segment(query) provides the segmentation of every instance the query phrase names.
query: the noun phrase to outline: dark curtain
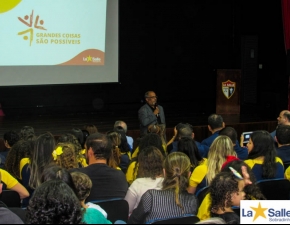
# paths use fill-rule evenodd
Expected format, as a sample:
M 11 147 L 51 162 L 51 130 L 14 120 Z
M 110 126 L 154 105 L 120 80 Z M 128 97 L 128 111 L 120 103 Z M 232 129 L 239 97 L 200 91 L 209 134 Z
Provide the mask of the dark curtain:
M 281 0 L 282 4 L 282 17 L 283 21 L 284 35 L 285 49 L 287 55 L 287 52 L 290 48 L 290 0 Z

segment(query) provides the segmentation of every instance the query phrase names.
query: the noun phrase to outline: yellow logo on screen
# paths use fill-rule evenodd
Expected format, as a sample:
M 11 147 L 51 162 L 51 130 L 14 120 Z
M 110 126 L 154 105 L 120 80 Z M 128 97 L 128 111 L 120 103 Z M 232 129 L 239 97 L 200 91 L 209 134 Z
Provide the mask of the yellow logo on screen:
M 31 46 L 33 39 L 33 28 L 42 30 L 46 30 L 47 29 L 42 26 L 44 24 L 44 20 L 41 20 L 38 14 L 37 16 L 36 16 L 34 21 L 34 12 L 32 9 L 32 14 L 31 12 L 30 16 L 26 15 L 22 18 L 20 17 L 18 17 L 18 20 L 28 27 L 30 27 L 29 28 L 18 33 L 18 35 L 23 35 L 24 35 L 23 37 L 24 40 L 29 40 L 30 42 L 30 46 Z M 25 36 L 24 34 L 28 33 Z
M 0 3 L 0 13 L 4 13 L 8 11 L 9 11 L 18 5 L 21 1 L 22 0 L 1 0 Z

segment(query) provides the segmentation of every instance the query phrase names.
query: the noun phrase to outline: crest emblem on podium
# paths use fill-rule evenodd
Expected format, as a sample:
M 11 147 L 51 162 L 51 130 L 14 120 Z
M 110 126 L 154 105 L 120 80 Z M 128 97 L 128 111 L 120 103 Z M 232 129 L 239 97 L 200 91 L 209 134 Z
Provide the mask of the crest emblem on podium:
M 236 87 L 236 82 L 233 82 L 229 80 L 225 81 L 227 82 L 222 82 L 222 89 L 223 93 L 227 99 L 230 99 L 233 95 L 235 91 Z

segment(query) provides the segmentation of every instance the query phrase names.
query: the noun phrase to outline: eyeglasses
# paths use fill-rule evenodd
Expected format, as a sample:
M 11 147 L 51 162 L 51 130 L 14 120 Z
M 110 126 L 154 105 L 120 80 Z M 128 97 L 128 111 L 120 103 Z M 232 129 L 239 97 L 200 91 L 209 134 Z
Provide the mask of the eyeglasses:
M 155 96 L 149 96 L 151 97 L 146 97 L 151 99 L 153 98 L 157 98 L 156 99 L 159 97 Z

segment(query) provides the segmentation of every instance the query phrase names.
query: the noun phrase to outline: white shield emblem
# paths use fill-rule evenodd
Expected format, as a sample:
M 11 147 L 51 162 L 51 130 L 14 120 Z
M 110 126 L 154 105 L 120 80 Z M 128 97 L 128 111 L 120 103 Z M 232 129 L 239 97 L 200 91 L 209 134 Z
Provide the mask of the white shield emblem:
M 233 95 L 235 91 L 236 87 L 236 83 L 229 80 L 225 81 L 227 82 L 222 82 L 222 89 L 223 93 L 227 99 L 231 98 Z

